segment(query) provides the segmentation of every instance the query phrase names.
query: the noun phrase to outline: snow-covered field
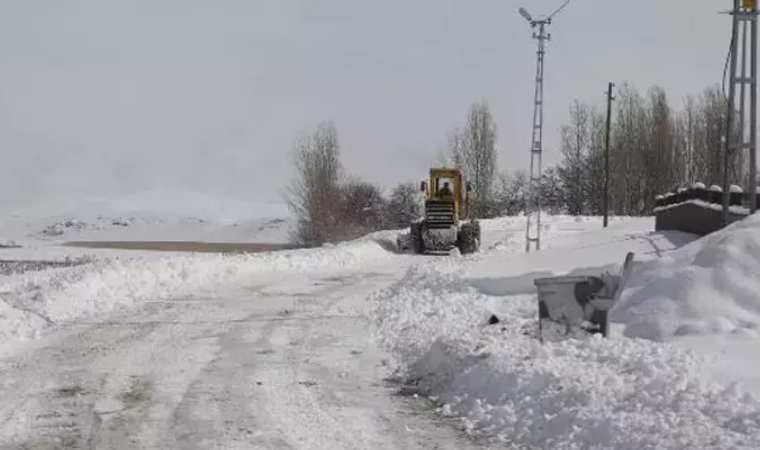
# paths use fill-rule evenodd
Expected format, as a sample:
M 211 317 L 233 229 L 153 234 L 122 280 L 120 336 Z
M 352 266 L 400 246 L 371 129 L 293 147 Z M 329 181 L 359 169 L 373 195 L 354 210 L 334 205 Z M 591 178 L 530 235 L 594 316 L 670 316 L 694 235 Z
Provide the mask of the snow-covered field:
M 615 218 L 608 229 L 601 229 L 601 219 L 559 216 L 546 218 L 543 251 L 524 255 L 524 218 L 485 220 L 483 252 L 469 256 L 416 256 L 393 253 L 394 232 L 383 232 L 336 246 L 243 256 L 185 255 L 135 252 L 109 253 L 67 248 L 70 256 L 91 255 L 85 264 L 0 277 L 0 369 L 5 375 L 0 392 L 13 400 L 0 408 L 0 447 L 34 443 L 35 418 L 54 408 L 57 389 L 75 384 L 83 389 L 81 411 L 91 411 L 114 427 L 88 428 L 92 423 L 74 421 L 82 442 L 124 442 L 113 430 L 134 434 L 138 447 L 185 448 L 194 440 L 199 447 L 253 448 L 464 448 L 469 445 L 511 448 L 673 448 L 760 448 L 760 293 L 760 218 L 752 218 L 700 241 L 685 233 L 653 233 L 653 218 Z M 614 336 L 540 344 L 535 338 L 537 304 L 533 280 L 544 275 L 571 273 L 596 274 L 617 269 L 628 251 L 635 251 L 637 263 L 627 290 L 613 312 Z M 136 412 L 115 392 L 125 388 L 124 370 L 149 381 L 155 390 Z M 391 392 L 381 387 L 385 378 L 394 380 L 388 389 L 416 394 L 416 415 L 385 399 Z M 77 352 L 64 378 L 39 355 Z M 123 327 L 129 324 L 154 330 L 158 337 L 130 338 Z M 188 439 L 187 426 L 230 423 L 204 431 L 202 439 Z M 173 347 L 192 353 L 182 364 L 165 359 Z M 40 254 L 55 254 L 57 239 L 41 246 Z M 450 432 L 462 428 L 471 439 L 462 442 Z M 231 392 L 216 384 L 239 378 Z M 256 421 L 271 427 L 247 433 Z M 177 418 L 192 412 L 193 422 L 179 423 Z M 491 313 L 500 317 L 497 325 L 486 325 Z M 210 395 L 205 409 L 193 402 Z M 45 427 L 45 440 L 59 435 Z M 19 249 L 3 249 L 1 259 Z M 27 380 L 31 369 L 41 381 Z M 99 343 L 88 335 L 109 336 Z M 128 362 L 137 357 L 147 367 Z
M 168 190 L 151 190 L 108 201 L 96 199 L 58 201 L 55 206 L 36 205 L 32 207 L 18 208 L 0 216 L 0 248 L 14 244 L 30 249 L 44 247 L 70 241 L 131 241 L 135 240 L 172 241 L 230 242 L 284 244 L 289 240 L 290 216 L 286 206 L 282 204 L 238 201 L 197 193 L 179 192 Z

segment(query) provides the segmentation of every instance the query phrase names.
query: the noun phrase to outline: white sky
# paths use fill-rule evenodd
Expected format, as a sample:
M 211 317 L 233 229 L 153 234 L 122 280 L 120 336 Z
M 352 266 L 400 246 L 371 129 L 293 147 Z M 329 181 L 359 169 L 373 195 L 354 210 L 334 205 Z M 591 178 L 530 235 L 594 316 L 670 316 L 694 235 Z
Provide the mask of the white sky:
M 561 0 L 66 0 L 3 0 L 0 5 L 0 206 L 28 204 L 68 195 L 119 195 L 160 186 L 209 192 L 255 200 L 279 200 L 280 192 L 291 176 L 289 154 L 296 135 L 324 120 L 334 120 L 339 130 L 345 167 L 352 174 L 387 185 L 421 178 L 445 144 L 447 131 L 463 122 L 468 104 L 483 97 L 490 102 L 499 130 L 500 168 L 511 169 L 527 166 L 535 63 L 535 44 L 528 26 L 515 10 L 524 5 L 535 15 L 552 10 Z M 719 81 L 729 36 L 729 18 L 717 13 L 732 6 L 731 0 L 574 0 L 553 26 L 546 66 L 546 148 L 548 162 L 556 162 L 559 130 L 573 98 L 603 103 L 607 81 L 630 80 L 643 91 L 653 83 L 664 86 L 676 106 L 684 96 Z

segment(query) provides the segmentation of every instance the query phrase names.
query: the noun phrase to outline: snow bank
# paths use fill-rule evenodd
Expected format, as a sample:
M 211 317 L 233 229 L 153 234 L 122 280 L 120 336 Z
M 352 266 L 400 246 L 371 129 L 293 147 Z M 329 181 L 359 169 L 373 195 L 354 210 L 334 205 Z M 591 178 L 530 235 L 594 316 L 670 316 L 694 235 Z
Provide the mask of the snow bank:
M 59 323 L 85 317 L 95 316 L 130 307 L 139 301 L 169 299 L 188 295 L 213 287 L 260 274 L 275 272 L 282 273 L 327 270 L 348 270 L 392 257 L 378 244 L 371 239 L 315 249 L 287 251 L 249 255 L 198 255 L 152 258 L 148 256 L 126 259 L 102 260 L 75 267 L 26 273 L 22 275 L 0 278 L 0 340 L 34 337 L 42 331 Z
M 441 270 L 429 266 L 412 268 L 400 282 L 373 296 L 377 337 L 396 357 L 401 378 L 418 393 L 436 400 L 441 414 L 459 417 L 468 432 L 490 443 L 507 445 L 511 448 L 608 449 L 758 448 L 760 444 L 760 401 L 736 388 L 706 384 L 697 377 L 701 361 L 692 353 L 646 340 L 592 338 L 541 345 L 535 338 L 535 296 L 529 295 L 501 298 L 484 296 L 449 269 Z M 493 326 L 484 325 L 494 311 L 502 322 Z
M 610 320 L 625 323 L 625 336 L 661 340 L 666 340 L 675 336 L 716 333 L 758 333 L 760 329 L 760 228 L 760 216 L 752 216 L 673 252 L 667 257 L 646 263 L 636 270 L 621 301 L 612 311 Z

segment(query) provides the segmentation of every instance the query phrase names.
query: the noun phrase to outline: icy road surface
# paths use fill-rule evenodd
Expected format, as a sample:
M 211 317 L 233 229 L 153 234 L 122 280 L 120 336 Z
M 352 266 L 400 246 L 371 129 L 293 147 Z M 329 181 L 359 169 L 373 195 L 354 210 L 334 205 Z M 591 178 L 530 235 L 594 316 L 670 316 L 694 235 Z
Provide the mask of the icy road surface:
M 365 311 L 365 294 L 395 281 L 398 267 L 389 272 L 356 272 L 346 275 L 290 276 L 231 287 L 211 298 L 191 297 L 168 301 L 143 301 L 134 312 L 102 322 L 72 322 L 61 330 L 18 349 L 14 355 L 0 360 L 0 449 L 91 448 L 189 449 L 312 448 L 414 448 L 459 449 L 472 448 L 473 444 L 418 401 L 394 395 L 398 388 L 383 381 L 385 357 L 372 343 Z

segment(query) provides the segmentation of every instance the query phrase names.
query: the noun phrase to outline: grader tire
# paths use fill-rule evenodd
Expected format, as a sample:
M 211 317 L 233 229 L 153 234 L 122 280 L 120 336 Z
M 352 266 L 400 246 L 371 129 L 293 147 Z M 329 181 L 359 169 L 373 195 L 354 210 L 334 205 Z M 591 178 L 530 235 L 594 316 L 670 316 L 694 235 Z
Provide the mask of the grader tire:
M 410 232 L 411 246 L 413 253 L 418 254 L 422 254 L 425 252 L 424 243 L 422 235 L 423 231 L 423 222 L 416 222 L 411 224 L 410 228 Z
M 478 222 L 468 223 L 462 225 L 459 232 L 457 245 L 461 254 L 470 254 L 478 251 L 480 239 L 480 228 Z

